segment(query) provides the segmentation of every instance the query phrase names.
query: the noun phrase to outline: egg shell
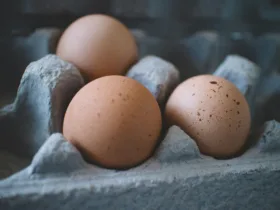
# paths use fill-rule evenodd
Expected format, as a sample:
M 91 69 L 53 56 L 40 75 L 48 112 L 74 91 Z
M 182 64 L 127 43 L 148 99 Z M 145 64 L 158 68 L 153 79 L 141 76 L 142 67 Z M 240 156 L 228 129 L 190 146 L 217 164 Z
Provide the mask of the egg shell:
M 92 162 L 108 168 L 127 168 L 132 167 L 144 161 L 150 156 L 156 145 L 161 132 L 162 122 L 161 114 L 158 103 L 151 93 L 140 83 L 130 78 L 122 76 L 106 76 L 93 81 L 89 83 L 85 86 L 75 95 L 68 108 L 64 119 L 63 132 L 64 136 L 72 143 Z
M 125 25 L 116 19 L 107 15 L 96 14 L 92 15 L 88 15 L 80 18 L 73 22 L 64 32 L 59 40 L 56 53 L 61 58 L 72 63 L 78 67 L 86 79 L 90 81 L 97 78 L 108 75 L 120 75 L 125 73 L 130 66 L 137 60 L 138 52 L 136 43 L 133 36 Z
M 180 127 L 195 140 L 201 152 L 204 154 L 216 157 L 228 157 L 238 152 L 244 144 L 249 134 L 251 121 L 248 103 L 244 97 L 234 84 L 220 77 L 209 75 L 199 75 L 191 78 L 183 82 L 174 90 L 167 103 L 165 113 L 167 121 L 172 125 L 177 125 Z

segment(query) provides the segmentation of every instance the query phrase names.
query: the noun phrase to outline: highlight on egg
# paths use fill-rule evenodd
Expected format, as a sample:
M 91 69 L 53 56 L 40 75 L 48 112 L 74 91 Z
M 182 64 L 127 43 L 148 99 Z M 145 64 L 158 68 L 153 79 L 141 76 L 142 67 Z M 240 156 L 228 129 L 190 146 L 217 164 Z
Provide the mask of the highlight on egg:
M 130 168 L 139 164 L 149 158 L 156 146 L 161 132 L 162 122 L 161 112 L 158 103 L 150 91 L 137 81 L 127 77 L 121 76 L 105 76 L 89 83 L 85 86 L 74 96 L 67 109 L 64 120 L 63 127 L 63 133 L 66 139 L 76 146 L 86 158 L 89 162 L 97 164 L 107 168 L 122 169 Z
M 99 14 L 94 14 L 81 17 L 68 26 L 62 35 L 58 43 L 56 53 L 62 59 L 72 63 L 79 69 L 87 81 L 91 81 L 102 76 L 113 75 L 121 75 L 125 74 L 129 67 L 137 61 L 138 55 L 138 51 L 136 43 L 132 34 L 127 27 L 118 20 L 110 16 Z
M 171 95 L 166 105 L 165 116 L 166 119 L 170 125 L 177 125 L 195 140 L 200 150 L 203 154 L 219 158 L 226 158 L 236 154 L 241 150 L 245 143 L 250 131 L 251 123 L 251 119 L 249 106 L 245 98 L 233 83 L 223 78 L 211 75 L 200 75 L 188 79 L 180 84 Z

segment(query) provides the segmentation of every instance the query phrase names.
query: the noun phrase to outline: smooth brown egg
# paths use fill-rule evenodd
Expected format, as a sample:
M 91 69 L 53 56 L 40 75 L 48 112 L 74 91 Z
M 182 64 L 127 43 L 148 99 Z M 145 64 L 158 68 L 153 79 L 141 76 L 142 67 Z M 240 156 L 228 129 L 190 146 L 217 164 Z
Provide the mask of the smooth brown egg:
M 197 144 L 201 152 L 207 155 L 223 158 L 232 156 L 240 150 L 244 144 L 249 134 L 251 121 L 249 107 L 245 98 L 235 85 L 224 79 L 216 76 L 208 75 L 199 75 L 191 78 L 185 81 L 178 86 L 171 95 L 167 103 L 165 113 L 166 118 L 171 125 L 176 125 L 180 127 L 197 142 Z
M 78 67 L 86 79 L 90 81 L 97 78 L 108 75 L 121 75 L 125 73 L 130 66 L 137 60 L 138 52 L 134 38 L 126 26 L 113 17 L 99 14 L 92 15 L 88 15 L 80 18 L 72 23 L 64 32 L 59 41 L 56 54 L 63 59 L 72 63 Z
M 108 168 L 128 168 L 136 165 L 144 161 L 150 156 L 154 149 L 161 132 L 162 122 L 161 113 L 157 101 L 149 91 L 140 83 L 130 78 L 122 76 L 105 76 L 89 83 L 80 90 L 74 97 L 70 103 L 65 115 L 63 129 L 63 133 L 67 140 L 71 142 L 91 161 Z

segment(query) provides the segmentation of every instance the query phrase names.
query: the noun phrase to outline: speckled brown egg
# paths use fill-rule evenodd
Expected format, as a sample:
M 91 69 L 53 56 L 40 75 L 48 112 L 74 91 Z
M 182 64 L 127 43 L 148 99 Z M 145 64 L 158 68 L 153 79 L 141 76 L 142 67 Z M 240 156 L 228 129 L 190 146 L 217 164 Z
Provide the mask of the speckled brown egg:
M 74 97 L 70 103 L 65 115 L 63 129 L 64 136 L 80 150 L 90 162 L 97 163 L 102 166 L 109 168 L 128 168 L 137 165 L 145 160 L 150 156 L 156 145 L 160 134 L 162 124 L 161 113 L 157 101 L 149 91 L 140 83 L 130 78 L 122 76 L 105 76 L 89 83 L 80 90 Z
M 130 66 L 137 60 L 138 50 L 133 36 L 125 25 L 116 19 L 107 15 L 96 14 L 92 15 L 88 15 L 80 18 L 73 22 L 63 33 L 58 43 L 56 54 L 63 59 L 76 65 L 86 79 L 90 81 L 97 78 L 108 75 L 121 75 L 125 73 Z
M 243 146 L 249 134 L 251 121 L 249 107 L 245 98 L 235 85 L 230 82 L 229 81 L 219 77 L 210 75 L 200 75 L 188 79 L 179 85 L 170 96 L 166 106 L 165 115 L 168 122 L 172 125 L 177 125 L 181 128 L 196 141 L 199 148 L 202 153 L 208 155 L 221 158 L 225 157 L 229 157 L 237 153 Z

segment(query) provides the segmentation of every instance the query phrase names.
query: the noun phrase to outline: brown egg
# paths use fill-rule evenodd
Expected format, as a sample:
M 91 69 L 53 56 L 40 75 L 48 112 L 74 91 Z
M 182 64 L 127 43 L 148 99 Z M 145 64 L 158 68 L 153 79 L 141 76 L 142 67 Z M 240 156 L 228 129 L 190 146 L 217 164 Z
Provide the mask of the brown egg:
M 160 133 L 162 124 L 161 113 L 156 100 L 150 92 L 140 83 L 130 78 L 122 76 L 107 76 L 95 80 L 89 83 L 80 90 L 74 97 L 69 105 L 64 119 L 63 132 L 64 136 L 78 148 L 90 161 L 98 163 L 104 167 L 113 168 L 128 168 L 137 165 L 149 157 L 156 146 Z
M 96 14 L 94 15 L 88 15 L 80 18 L 71 24 L 64 32 L 59 41 L 56 52 L 59 57 L 76 65 L 87 79 L 91 80 L 108 75 L 119 75 L 124 74 L 127 70 L 137 59 L 137 47 L 134 39 L 127 27 L 117 20 L 109 16 Z
M 179 85 L 174 91 L 167 102 L 165 116 L 171 125 L 177 125 L 180 127 L 196 141 L 201 152 L 207 155 L 218 157 L 229 157 L 238 152 L 244 144 L 249 133 L 251 121 L 249 107 L 247 102 L 242 93 L 238 90 L 234 84 L 220 77 L 209 75 L 201 75 L 190 78 Z

